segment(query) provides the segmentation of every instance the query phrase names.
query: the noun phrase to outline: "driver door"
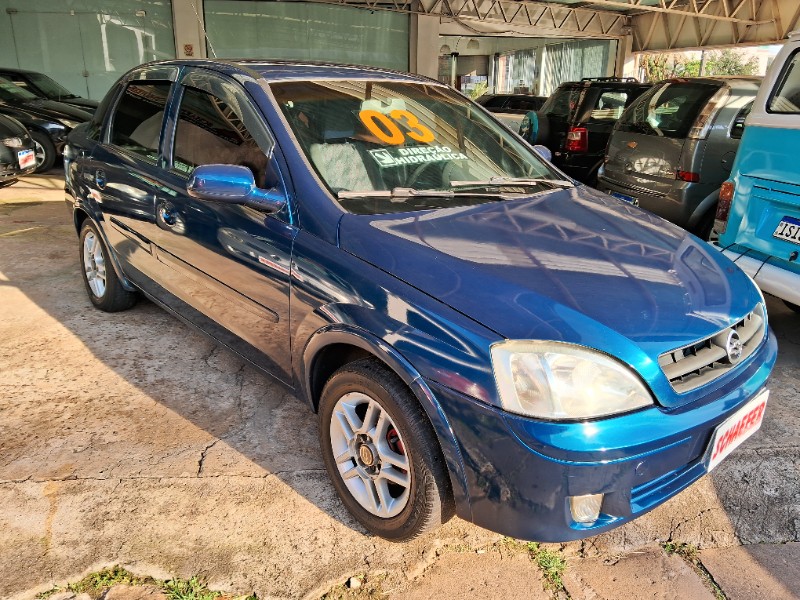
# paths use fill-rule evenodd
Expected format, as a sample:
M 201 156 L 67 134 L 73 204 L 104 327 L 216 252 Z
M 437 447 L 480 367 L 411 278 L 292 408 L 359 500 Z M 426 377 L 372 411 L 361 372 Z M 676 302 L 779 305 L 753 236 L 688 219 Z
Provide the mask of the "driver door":
M 168 291 L 228 331 L 211 331 L 218 339 L 287 383 L 291 381 L 289 342 L 289 299 L 292 244 L 297 232 L 287 204 L 281 213 L 271 214 L 243 205 L 196 199 L 186 193 L 188 177 L 195 167 L 207 164 L 235 164 L 250 167 L 258 187 L 277 187 L 285 193 L 281 176 L 272 157 L 275 144 L 260 113 L 238 83 L 204 69 L 187 69 L 182 76 L 165 133 L 164 152 L 167 164 L 162 187 L 156 192 L 154 220 L 157 226 L 152 236 L 160 271 L 160 282 Z

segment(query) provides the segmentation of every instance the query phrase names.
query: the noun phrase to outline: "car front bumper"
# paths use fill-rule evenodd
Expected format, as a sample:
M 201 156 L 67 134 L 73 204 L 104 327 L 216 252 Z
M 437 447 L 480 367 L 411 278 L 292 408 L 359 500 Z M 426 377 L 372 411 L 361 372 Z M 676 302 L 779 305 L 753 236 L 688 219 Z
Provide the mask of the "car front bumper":
M 683 490 L 707 472 L 708 448 L 716 427 L 754 397 L 762 390 L 776 359 L 777 344 L 771 329 L 768 338 L 732 379 L 711 392 L 707 398 L 672 410 L 654 407 L 614 417 L 581 422 L 549 422 L 517 416 L 480 402 L 432 382 L 427 382 L 445 410 L 457 440 L 469 497 L 457 506 L 459 516 L 483 527 L 514 537 L 545 542 L 560 542 L 589 537 L 621 525 L 649 511 Z M 603 493 L 604 497 L 599 518 L 591 525 L 574 521 L 569 507 L 570 497 Z

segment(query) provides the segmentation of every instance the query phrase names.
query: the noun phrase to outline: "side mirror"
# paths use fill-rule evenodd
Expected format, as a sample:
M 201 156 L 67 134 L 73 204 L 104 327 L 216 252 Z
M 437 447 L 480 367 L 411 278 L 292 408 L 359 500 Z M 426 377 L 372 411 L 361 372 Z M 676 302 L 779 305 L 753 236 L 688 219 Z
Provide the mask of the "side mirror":
M 545 146 L 537 144 L 533 146 L 534 151 L 547 161 L 550 162 L 552 161 L 552 153 L 550 149 Z
M 275 188 L 264 190 L 257 187 L 251 170 L 245 166 L 226 164 L 210 164 L 196 167 L 193 171 L 187 183 L 187 192 L 191 197 L 204 200 L 249 205 L 271 213 L 279 211 L 286 203 L 284 195 Z

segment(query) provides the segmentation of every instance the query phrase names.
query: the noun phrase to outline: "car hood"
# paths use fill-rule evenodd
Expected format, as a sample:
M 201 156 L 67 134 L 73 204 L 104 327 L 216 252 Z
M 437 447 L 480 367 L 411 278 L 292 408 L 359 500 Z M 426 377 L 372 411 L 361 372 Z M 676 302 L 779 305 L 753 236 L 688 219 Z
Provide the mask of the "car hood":
M 8 109 L 15 110 L 40 118 L 54 120 L 66 119 L 72 121 L 83 122 L 91 120 L 92 116 L 87 112 L 76 107 L 60 102 L 50 100 L 38 99 L 27 102 L 18 104 L 5 103 L 4 107 Z
M 346 214 L 340 224 L 340 247 L 438 299 L 506 338 L 556 340 L 586 345 L 613 353 L 621 334 L 652 357 L 716 333 L 751 311 L 761 296 L 744 273 L 712 247 L 654 215 L 581 185 L 572 189 L 546 193 L 529 198 L 432 211 L 373 216 Z

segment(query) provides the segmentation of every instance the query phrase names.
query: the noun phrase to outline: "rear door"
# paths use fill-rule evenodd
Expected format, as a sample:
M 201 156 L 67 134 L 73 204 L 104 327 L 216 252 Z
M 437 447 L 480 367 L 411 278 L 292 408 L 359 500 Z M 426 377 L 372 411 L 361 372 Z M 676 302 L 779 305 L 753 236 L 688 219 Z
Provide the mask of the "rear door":
M 136 72 L 127 81 L 112 110 L 101 143 L 95 145 L 81 176 L 87 184 L 90 198 L 100 209 L 103 215 L 102 226 L 107 239 L 121 262 L 125 273 L 145 291 L 153 292 L 152 281 L 157 274 L 157 266 L 152 252 L 151 241 L 155 226 L 154 211 L 156 195 L 159 191 L 163 160 L 160 147 L 160 140 L 168 104 L 178 72 L 177 67 L 157 67 Z

